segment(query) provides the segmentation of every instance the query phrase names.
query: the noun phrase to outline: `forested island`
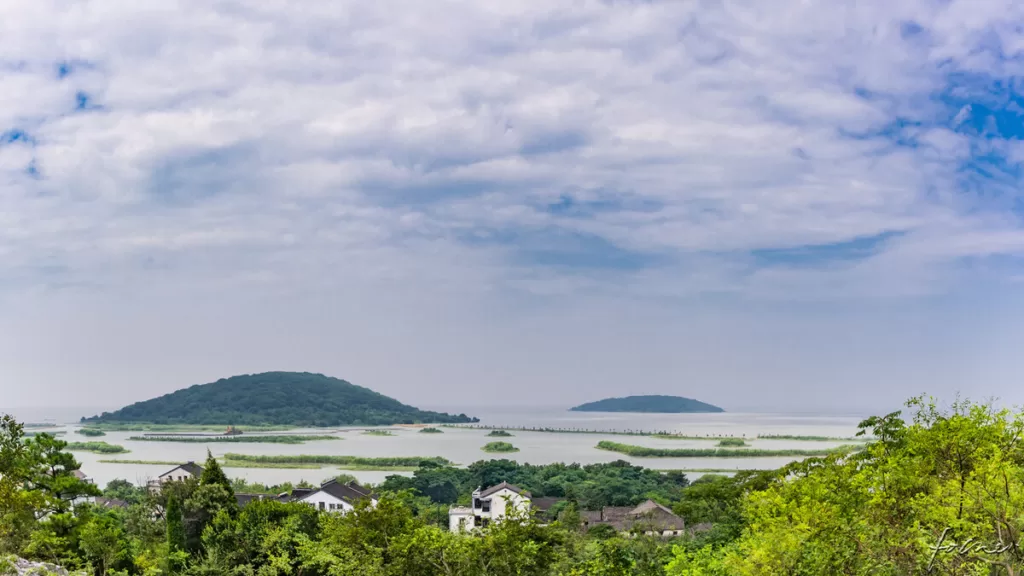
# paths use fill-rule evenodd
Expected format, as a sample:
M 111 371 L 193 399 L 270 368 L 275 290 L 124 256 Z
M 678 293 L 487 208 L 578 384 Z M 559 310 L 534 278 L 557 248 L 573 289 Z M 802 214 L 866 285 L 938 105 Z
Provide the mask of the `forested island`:
M 199 425 L 258 425 L 303 426 L 381 425 L 428 423 L 462 423 L 479 421 L 464 414 L 455 415 L 421 410 L 347 381 L 319 374 L 291 372 L 269 372 L 260 374 L 234 376 L 211 383 L 196 385 L 153 399 L 133 404 L 116 411 L 82 419 L 83 423 L 105 424 L 118 423 L 133 423 Z
M 716 413 L 725 412 L 722 408 L 689 398 L 663 395 L 639 395 L 619 398 L 609 398 L 576 406 L 570 409 L 571 411 L 590 412 L 624 412 L 647 413 Z

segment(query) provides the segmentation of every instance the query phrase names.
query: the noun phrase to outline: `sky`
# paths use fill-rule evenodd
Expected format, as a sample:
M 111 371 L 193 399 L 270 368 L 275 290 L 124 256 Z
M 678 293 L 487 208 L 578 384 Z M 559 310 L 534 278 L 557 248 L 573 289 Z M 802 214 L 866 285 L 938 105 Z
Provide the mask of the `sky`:
M 1024 126 L 1024 4 L 1010 0 L 817 1 L 461 0 L 363 2 L 37 0 L 0 4 L 0 408 L 117 406 L 230 375 L 281 369 L 326 373 L 421 406 L 561 406 L 626 394 L 677 394 L 742 411 L 878 412 L 920 393 L 1024 404 L 1024 196 L 1021 192 Z

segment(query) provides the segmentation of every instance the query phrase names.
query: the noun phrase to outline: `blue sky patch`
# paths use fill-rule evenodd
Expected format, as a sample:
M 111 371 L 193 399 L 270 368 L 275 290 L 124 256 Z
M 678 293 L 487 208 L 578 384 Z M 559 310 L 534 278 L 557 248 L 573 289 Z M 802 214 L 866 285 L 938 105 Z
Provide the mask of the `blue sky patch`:
M 84 60 L 75 59 L 71 60 L 64 60 L 56 62 L 54 66 L 54 74 L 58 80 L 63 80 L 75 74 L 80 70 L 93 68 L 93 64 Z
M 888 231 L 877 235 L 861 237 L 847 241 L 832 243 L 800 246 L 791 248 L 765 249 L 754 250 L 750 253 L 758 264 L 768 266 L 797 266 L 801 267 L 825 265 L 844 262 L 851 262 L 866 259 L 880 252 L 888 240 L 901 236 L 904 232 L 896 231 Z
M 520 148 L 520 153 L 525 156 L 530 156 L 552 154 L 568 151 L 586 146 L 589 142 L 589 138 L 584 132 L 576 131 L 566 131 L 564 132 L 544 135 L 526 142 Z
M 924 32 L 924 28 L 916 22 L 912 21 L 905 21 L 900 24 L 900 36 L 905 40 L 912 39 L 920 35 Z
M 87 93 L 83 91 L 78 91 L 75 95 L 75 109 L 78 111 L 83 111 L 99 109 L 99 105 L 95 104 L 91 96 Z
M 22 144 L 33 145 L 36 143 L 35 138 L 23 130 L 19 129 L 13 129 L 2 133 L 0 133 L 0 145 Z
M 459 239 L 468 245 L 485 246 L 503 246 L 510 250 L 514 262 L 529 266 L 538 266 L 582 271 L 591 270 L 635 271 L 667 264 L 667 257 L 662 254 L 638 251 L 622 247 L 596 235 L 551 228 L 540 230 L 533 229 L 513 230 L 476 230 L 460 235 Z
M 37 180 L 43 178 L 38 167 L 38 162 L 33 158 L 25 169 L 25 174 L 31 178 Z
M 626 212 L 656 212 L 664 208 L 664 203 L 651 199 L 632 197 L 611 196 L 590 200 L 579 199 L 569 194 L 562 194 L 557 202 L 548 203 L 542 207 L 544 211 L 553 215 L 569 217 L 590 217 L 603 213 Z

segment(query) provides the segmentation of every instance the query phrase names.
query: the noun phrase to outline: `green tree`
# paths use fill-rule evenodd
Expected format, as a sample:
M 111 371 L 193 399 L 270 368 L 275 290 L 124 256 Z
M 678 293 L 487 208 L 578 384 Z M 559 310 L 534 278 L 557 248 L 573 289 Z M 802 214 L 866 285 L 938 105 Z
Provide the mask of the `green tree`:
M 45 496 L 39 492 L 30 492 L 23 489 L 31 478 L 39 473 L 39 464 L 24 441 L 24 427 L 7 414 L 0 418 L 0 554 L 11 554 L 17 552 L 29 537 L 36 520 L 36 510 L 43 507 Z
M 131 570 L 133 566 L 133 556 L 131 546 L 123 531 L 122 525 L 118 518 L 111 514 L 103 514 L 95 517 L 81 529 L 81 548 L 85 557 L 93 568 L 97 576 L 104 576 L 111 571 L 123 570 Z
M 68 510 L 77 499 L 90 496 L 97 496 L 102 494 L 96 486 L 73 475 L 80 469 L 80 465 L 70 452 L 65 452 L 68 443 L 48 434 L 39 434 L 27 440 L 30 457 L 35 469 L 29 480 L 28 486 L 45 494 L 46 505 L 39 514 L 64 512 Z
M 171 494 L 168 499 L 165 511 L 166 531 L 166 539 L 168 554 L 168 572 L 173 573 L 178 573 L 182 567 L 180 555 L 186 550 L 186 537 L 181 508 L 176 495 Z
M 122 500 L 130 504 L 137 504 L 146 499 L 146 489 L 138 487 L 126 480 L 120 479 L 116 479 L 109 482 L 103 490 L 102 495 L 107 498 Z
M 1019 573 L 1024 566 L 1024 553 L 1017 547 L 1024 525 L 1024 417 L 989 405 L 957 401 L 946 410 L 939 409 L 934 401 L 916 397 L 907 403 L 913 414 L 909 422 L 898 413 L 866 419 L 861 430 L 877 438 L 863 453 L 807 460 L 789 465 L 766 489 L 751 492 L 744 498 L 743 513 L 747 522 L 742 535 L 721 558 L 727 574 L 866 575 Z
M 207 458 L 205 462 L 203 471 L 200 476 L 199 485 L 204 486 L 217 485 L 222 486 L 233 500 L 234 494 L 232 483 L 225 474 L 217 461 L 208 449 Z

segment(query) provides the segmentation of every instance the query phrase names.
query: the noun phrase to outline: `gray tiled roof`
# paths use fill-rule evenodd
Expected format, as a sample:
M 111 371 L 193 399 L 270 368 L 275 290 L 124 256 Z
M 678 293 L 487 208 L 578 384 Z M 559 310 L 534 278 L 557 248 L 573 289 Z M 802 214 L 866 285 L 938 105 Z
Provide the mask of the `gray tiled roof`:
M 374 495 L 366 488 L 354 483 L 343 484 L 335 480 L 331 480 L 323 484 L 319 490 L 312 490 L 298 497 L 297 499 L 302 499 L 318 491 L 322 491 L 348 503 L 353 504 L 358 500 L 366 498 L 374 498 Z
M 203 467 L 198 465 L 194 462 L 191 461 L 184 464 L 178 466 L 168 471 L 161 475 L 161 477 L 166 476 L 179 469 L 183 470 L 195 477 L 197 477 L 201 475 L 203 471 Z
M 626 531 L 636 527 L 656 531 L 670 531 L 683 530 L 685 526 L 683 519 L 673 513 L 670 509 L 651 500 L 634 507 L 605 507 L 598 511 L 585 511 L 581 513 L 581 519 L 589 526 L 604 524 L 610 525 L 618 531 Z
M 502 483 L 492 486 L 483 491 L 479 495 L 480 499 L 486 498 L 504 489 L 508 489 L 511 491 L 524 496 L 528 498 L 531 497 L 530 493 L 516 486 L 503 481 Z

